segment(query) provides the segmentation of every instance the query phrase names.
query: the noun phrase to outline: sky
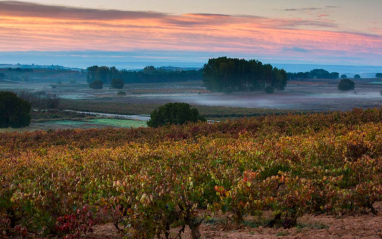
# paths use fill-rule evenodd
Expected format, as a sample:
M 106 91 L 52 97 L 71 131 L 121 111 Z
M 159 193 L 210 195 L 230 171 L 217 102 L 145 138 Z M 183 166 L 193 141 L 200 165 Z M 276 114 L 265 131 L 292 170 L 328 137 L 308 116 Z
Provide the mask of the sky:
M 0 1 L 0 63 L 45 64 L 55 64 L 84 67 L 91 64 L 116 65 L 122 68 L 133 68 L 141 64 L 189 66 L 201 66 L 210 58 L 221 56 L 255 59 L 268 63 L 357 65 L 382 65 L 382 21 L 380 15 L 382 8 L 381 0 L 246 0 L 109 0 L 94 0 L 90 1 L 78 0 L 40 0 Z

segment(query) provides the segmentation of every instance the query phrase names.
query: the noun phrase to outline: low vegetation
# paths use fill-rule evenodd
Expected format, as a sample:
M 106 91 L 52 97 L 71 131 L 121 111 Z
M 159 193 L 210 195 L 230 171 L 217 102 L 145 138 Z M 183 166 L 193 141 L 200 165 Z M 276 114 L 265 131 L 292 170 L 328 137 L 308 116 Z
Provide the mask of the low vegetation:
M 93 89 L 102 89 L 103 87 L 103 82 L 100 80 L 93 80 L 93 81 L 89 83 L 89 87 Z
M 126 92 L 122 91 L 118 91 L 117 94 L 119 96 L 126 96 L 127 95 Z
M 339 90 L 344 91 L 354 90 L 355 86 L 355 85 L 354 81 L 352 81 L 348 79 L 342 79 L 339 84 L 338 87 Z
M 111 87 L 115 89 L 123 89 L 124 85 L 124 81 L 121 79 L 112 79 L 111 83 Z
M 274 92 L 274 88 L 272 86 L 268 86 L 264 88 L 264 91 L 269 94 L 275 93 Z
M 261 215 L 264 211 L 273 212 L 274 218 L 266 226 L 295 227 L 298 218 L 307 213 L 343 215 L 369 212 L 376 213 L 375 202 L 382 200 L 382 109 L 361 110 L 356 109 L 350 112 L 338 112 L 301 115 L 268 116 L 211 124 L 201 123 L 155 128 L 86 130 L 41 131 L 30 133 L 3 133 L 0 138 L 0 233 L 8 237 L 25 236 L 45 236 L 50 235 L 76 237 L 92 231 L 92 227 L 98 223 L 112 222 L 121 233 L 132 238 L 153 238 L 158 235 L 167 236 L 172 227 L 190 227 L 193 238 L 200 238 L 199 225 L 214 213 L 223 213 L 227 224 L 240 224 L 247 215 Z M 183 235 L 179 230 L 179 238 Z
M 16 91 L 16 92 L 18 96 L 31 104 L 32 108 L 37 109 L 56 109 L 58 108 L 60 103 L 60 99 L 55 95 L 53 94 L 49 94 L 44 91 L 31 92 L 27 91 Z

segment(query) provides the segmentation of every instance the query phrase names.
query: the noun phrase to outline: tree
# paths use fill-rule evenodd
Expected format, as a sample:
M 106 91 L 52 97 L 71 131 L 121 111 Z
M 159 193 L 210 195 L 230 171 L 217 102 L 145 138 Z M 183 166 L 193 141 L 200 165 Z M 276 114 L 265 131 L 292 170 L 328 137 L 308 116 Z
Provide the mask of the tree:
M 330 73 L 327 71 L 323 69 L 315 69 L 310 71 L 311 78 L 326 79 L 330 79 Z
M 146 66 L 143 70 L 144 74 L 153 74 L 156 70 L 154 66 Z
M 110 82 L 111 72 L 109 68 L 110 67 L 102 66 L 100 68 L 99 66 L 96 76 L 95 80 L 100 80 L 104 83 L 108 83 Z
M 96 79 L 96 75 L 98 70 L 98 66 L 95 65 L 95 66 L 88 67 L 87 70 L 87 83 L 89 83 L 89 84 L 95 80 Z
M 341 79 L 346 79 L 347 77 L 347 75 L 346 74 L 342 74 L 341 77 Z
M 374 76 L 377 78 L 382 78 L 382 73 L 378 73 Z
M 354 76 L 355 79 L 360 79 L 362 77 L 358 74 L 357 74 L 355 75 Z
M 348 79 L 342 79 L 339 84 L 338 87 L 339 90 L 343 91 L 354 90 L 355 84 L 354 82 Z
M 338 79 L 339 77 L 339 73 L 337 72 L 331 72 L 329 76 L 329 79 Z
M 111 87 L 115 89 L 122 89 L 124 86 L 124 81 L 121 79 L 113 79 L 111 82 Z
M 164 125 L 171 124 L 181 125 L 187 122 L 194 122 L 201 121 L 205 122 L 206 120 L 204 117 L 200 116 L 198 110 L 195 108 L 191 108 L 190 104 L 184 103 L 168 103 L 155 110 L 151 113 L 151 119 L 147 123 L 148 126 L 156 128 Z
M 89 85 L 90 88 L 95 89 L 102 89 L 103 87 L 103 82 L 100 80 L 93 80 Z
M 31 120 L 30 112 L 31 108 L 31 104 L 29 102 L 22 99 L 18 97 L 15 93 L 2 91 L 0 94 L 0 128 L 5 128 L 10 127 L 14 128 L 25 127 L 29 125 Z
M 109 83 L 112 75 L 112 72 L 110 68 L 106 66 L 101 66 L 99 67 L 97 66 L 87 67 L 87 82 L 90 83 L 94 81 L 95 80 L 99 80 L 103 82 L 104 83 Z M 115 70 L 114 68 L 113 70 Z

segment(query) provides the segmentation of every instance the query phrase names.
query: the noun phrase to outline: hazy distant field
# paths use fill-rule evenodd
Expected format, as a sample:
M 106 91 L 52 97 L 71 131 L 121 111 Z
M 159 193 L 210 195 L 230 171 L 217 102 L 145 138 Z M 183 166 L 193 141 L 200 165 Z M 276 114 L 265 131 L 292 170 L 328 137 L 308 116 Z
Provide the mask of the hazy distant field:
M 221 93 L 210 93 L 202 86 L 202 82 L 196 82 L 144 84 L 126 84 L 123 90 L 127 95 L 122 97 L 116 95 L 119 90 L 113 89 L 109 89 L 109 86 L 105 86 L 103 90 L 94 90 L 90 89 L 84 84 L 67 84 L 59 85 L 54 89 L 48 84 L 14 84 L 4 83 L 0 84 L 0 89 L 22 89 L 34 91 L 44 91 L 49 94 L 54 94 L 63 99 L 82 100 L 95 100 L 105 102 L 115 102 L 127 104 L 153 104 L 158 105 L 170 102 L 186 102 L 194 105 L 207 106 L 224 106 L 235 107 L 258 108 L 319 111 L 328 110 L 347 110 L 360 107 L 360 108 L 377 107 L 381 106 L 382 98 L 380 91 L 382 90 L 382 82 L 376 79 L 361 79 L 356 82 L 356 91 L 342 92 L 337 89 L 338 80 L 321 80 L 305 82 L 290 82 L 284 91 L 277 91 L 273 94 L 266 94 L 262 92 L 248 92 L 227 94 Z

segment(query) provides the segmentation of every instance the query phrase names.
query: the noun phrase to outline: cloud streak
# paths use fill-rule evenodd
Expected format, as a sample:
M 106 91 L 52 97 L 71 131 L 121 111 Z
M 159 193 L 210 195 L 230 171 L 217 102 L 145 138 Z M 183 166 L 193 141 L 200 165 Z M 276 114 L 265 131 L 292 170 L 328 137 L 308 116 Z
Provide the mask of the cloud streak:
M 0 15 L 7 16 L 32 17 L 62 19 L 91 20 L 105 20 L 128 19 L 150 19 L 154 18 L 156 19 L 161 18 L 166 16 L 166 14 L 155 12 L 122 11 L 114 10 L 108 10 L 92 9 L 80 8 L 61 6 L 54 6 L 14 1 L 2 1 L 0 4 Z
M 155 12 L 142 12 L 107 10 L 77 8 L 61 6 L 52 6 L 10 1 L 0 2 L 0 51 L 80 51 L 84 50 L 127 51 L 143 50 L 152 51 L 191 51 L 216 53 L 223 52 L 230 52 L 234 55 L 249 54 L 254 56 L 275 57 L 285 59 L 303 58 L 308 56 L 320 58 L 333 56 L 341 52 L 349 57 L 371 54 L 382 57 L 382 36 L 378 33 L 373 35 L 369 34 L 348 32 L 341 30 L 335 22 L 322 19 L 284 18 L 269 18 L 256 16 L 226 15 L 199 13 L 177 15 Z

